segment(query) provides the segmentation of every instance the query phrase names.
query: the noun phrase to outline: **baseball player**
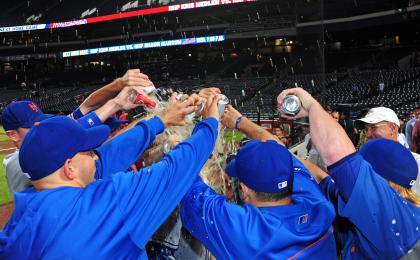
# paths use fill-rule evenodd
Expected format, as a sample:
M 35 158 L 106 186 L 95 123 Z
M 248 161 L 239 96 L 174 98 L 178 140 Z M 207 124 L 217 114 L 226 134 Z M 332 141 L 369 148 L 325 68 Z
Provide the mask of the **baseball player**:
M 420 209 L 414 195 L 414 200 L 410 201 L 401 195 L 397 190 L 403 190 L 410 191 L 409 187 L 413 184 L 417 176 L 415 162 L 409 151 L 395 142 L 385 144 L 383 153 L 375 153 L 373 149 L 365 153 L 357 152 L 351 141 L 345 132 L 311 95 L 301 88 L 285 89 L 278 97 L 279 106 L 287 95 L 297 95 L 302 103 L 302 108 L 296 118 L 309 116 L 312 139 L 322 157 L 328 166 L 329 174 L 318 175 L 322 191 L 334 205 L 338 215 L 336 225 L 339 240 L 342 247 L 342 259 L 398 259 L 402 257 L 409 259 L 418 259 L 418 243 L 420 236 L 419 224 L 420 220 Z M 375 156 L 379 156 L 384 153 L 392 154 L 396 163 L 401 163 L 401 170 L 384 161 L 386 157 L 379 157 L 379 163 L 384 166 L 380 168 L 374 167 L 373 160 L 363 158 L 371 153 Z
M 408 145 L 404 135 L 399 134 L 400 122 L 396 113 L 392 109 L 384 107 L 376 107 L 370 109 L 366 115 L 362 118 L 358 119 L 358 122 L 363 123 L 366 135 L 368 139 L 384 138 L 403 144 L 408 150 Z M 420 174 L 418 174 L 418 179 L 411 188 L 420 197 Z M 418 168 L 418 173 L 420 173 L 420 155 L 414 152 L 412 154 L 417 162 Z
M 29 101 L 18 101 L 9 104 L 2 112 L 2 123 L 8 137 L 11 139 L 18 150 L 11 154 L 6 156 L 3 161 L 4 168 L 6 169 L 6 176 L 10 193 L 21 191 L 32 186 L 30 180 L 21 170 L 18 159 L 20 146 L 26 134 L 35 122 L 54 116 L 50 114 L 44 114 L 36 103 Z M 116 96 L 94 111 L 76 118 L 77 122 L 86 128 L 94 127 L 103 123 L 112 115 L 116 112 L 123 109 L 128 110 L 138 106 L 138 104 L 134 104 L 128 99 L 132 91 L 142 92 L 141 88 L 137 87 L 126 87 Z
M 43 120 L 55 116 L 50 114 L 44 114 L 36 103 L 29 101 L 18 101 L 10 104 L 2 111 L 2 123 L 7 135 L 13 143 L 17 149 L 14 153 L 8 154 L 3 161 L 3 165 L 6 171 L 6 177 L 9 189 L 11 193 L 24 190 L 32 186 L 29 178 L 25 176 L 20 167 L 18 159 L 20 146 L 26 134 L 32 126 L 34 122 Z M 94 111 L 82 117 L 77 120 L 82 126 L 89 127 L 96 124 L 101 123 Z
M 200 179 L 197 179 L 182 201 L 181 216 L 183 224 L 192 235 L 198 239 L 219 259 L 292 259 L 297 257 L 319 259 L 336 259 L 336 248 L 333 233 L 332 224 L 335 217 L 333 206 L 327 201 L 306 169 L 284 146 L 273 140 L 251 140 L 240 149 L 235 159 L 231 160 L 226 169 L 228 176 L 239 178 L 242 194 L 243 206 L 231 203 L 223 195 L 217 194 Z M 222 120 L 228 127 L 237 129 L 247 134 L 248 138 L 266 137 L 274 140 L 273 136 L 244 117 L 229 105 Z
M 138 172 L 116 173 L 109 179 L 92 182 L 94 178 L 97 155 L 91 151 L 101 144 L 109 136 L 109 128 L 102 126 L 85 129 L 67 117 L 55 117 L 40 122 L 30 129 L 21 146 L 19 158 L 22 168 L 32 179 L 34 188 L 15 195 L 15 211 L 4 229 L 0 234 L 0 258 L 31 259 L 54 259 L 61 258 L 94 259 L 147 259 L 144 247 L 149 238 L 168 216 L 191 185 L 211 153 L 217 137 L 217 132 L 219 112 L 217 106 L 218 98 L 213 96 L 208 99 L 203 115 L 204 120 L 197 124 L 191 137 L 179 144 L 159 162 Z M 182 125 L 185 119 L 185 115 L 199 109 L 194 100 L 189 99 L 185 102 L 179 102 L 174 95 L 170 100 L 172 110 L 139 124 L 129 131 L 147 131 L 151 139 L 167 125 Z M 114 156 L 124 156 L 124 150 L 119 153 Z

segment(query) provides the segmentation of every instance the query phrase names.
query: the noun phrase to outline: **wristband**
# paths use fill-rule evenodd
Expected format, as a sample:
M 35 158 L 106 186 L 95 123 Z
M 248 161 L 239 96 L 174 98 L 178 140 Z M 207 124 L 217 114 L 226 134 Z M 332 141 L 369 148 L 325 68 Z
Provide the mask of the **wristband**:
M 238 116 L 236 120 L 234 125 L 234 129 L 239 130 L 238 127 L 239 124 L 241 120 L 241 119 L 245 116 L 241 115 L 239 116 Z
M 90 112 L 77 120 L 77 122 L 85 128 L 87 129 L 88 128 L 94 127 L 102 124 L 102 122 L 101 120 L 96 113 L 97 112 Z
M 71 118 L 75 120 L 76 120 L 84 116 L 84 115 L 81 111 L 79 106 L 77 109 L 72 112 L 69 116 Z

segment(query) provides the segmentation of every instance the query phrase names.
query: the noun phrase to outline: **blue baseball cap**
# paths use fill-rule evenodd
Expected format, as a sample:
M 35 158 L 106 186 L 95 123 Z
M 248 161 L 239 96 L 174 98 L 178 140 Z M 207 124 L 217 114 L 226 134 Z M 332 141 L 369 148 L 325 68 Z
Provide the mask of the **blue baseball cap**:
M 384 178 L 409 189 L 413 185 L 416 180 L 418 173 L 418 166 L 413 156 L 410 151 L 398 142 L 387 139 L 379 138 L 377 139 L 373 139 L 367 142 L 359 151 L 359 152 L 366 161 L 370 163 L 375 172 Z
M 20 128 L 31 128 L 35 122 L 38 122 L 43 120 L 55 116 L 51 114 L 44 114 L 41 110 L 37 104 L 31 101 L 19 101 L 8 104 L 2 113 L 2 122 L 3 126 L 6 131 L 10 130 L 14 130 Z
M 91 150 L 101 145 L 107 138 L 110 134 L 110 130 L 108 126 L 102 125 L 86 129 L 75 121 L 65 116 L 56 116 L 36 123 L 27 133 L 22 143 L 19 153 L 19 159 L 20 165 L 24 173 L 28 174 L 31 180 L 37 180 L 49 175 L 63 166 L 66 160 L 71 158 L 80 152 Z
M 292 191 L 294 173 L 292 156 L 288 150 L 283 146 L 272 140 L 252 140 L 245 144 L 239 151 L 234 159 L 230 161 L 226 168 L 226 173 L 232 177 L 236 177 L 243 183 L 254 191 L 272 193 L 281 192 L 287 190 Z

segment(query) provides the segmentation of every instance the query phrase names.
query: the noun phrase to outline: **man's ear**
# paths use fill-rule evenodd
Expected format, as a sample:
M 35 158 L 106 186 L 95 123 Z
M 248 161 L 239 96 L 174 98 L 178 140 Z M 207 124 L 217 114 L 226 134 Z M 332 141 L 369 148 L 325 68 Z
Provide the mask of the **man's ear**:
M 17 143 L 21 141 L 17 131 L 15 130 L 8 130 L 7 129 L 6 134 L 12 141 Z
M 73 164 L 72 159 L 67 159 L 64 164 L 63 169 L 63 171 L 65 175 L 68 179 L 73 180 L 75 177 L 74 167 Z
M 240 181 L 240 186 L 242 190 L 243 196 L 243 198 L 244 200 L 250 197 L 251 189 L 241 182 Z
M 398 136 L 399 130 L 399 128 L 397 124 L 396 123 L 392 123 L 391 126 L 392 132 L 392 136 L 394 133 L 397 137 Z

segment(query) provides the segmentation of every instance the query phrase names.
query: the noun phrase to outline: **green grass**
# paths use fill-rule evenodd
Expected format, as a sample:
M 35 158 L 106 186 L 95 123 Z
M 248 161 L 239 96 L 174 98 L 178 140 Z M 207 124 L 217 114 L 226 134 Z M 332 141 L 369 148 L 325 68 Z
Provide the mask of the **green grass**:
M 226 130 L 224 136 L 225 141 L 231 142 L 234 141 L 238 141 L 242 140 L 245 136 L 240 132 L 236 131 L 232 131 Z
M 10 140 L 9 139 L 7 136 L 6 134 L 5 136 L 5 132 L 2 126 L 0 126 L 0 141 Z
M 7 183 L 5 174 L 5 170 L 2 163 L 5 156 L 6 155 L 0 155 L 0 205 L 7 203 L 12 201 L 12 197 L 9 191 Z

